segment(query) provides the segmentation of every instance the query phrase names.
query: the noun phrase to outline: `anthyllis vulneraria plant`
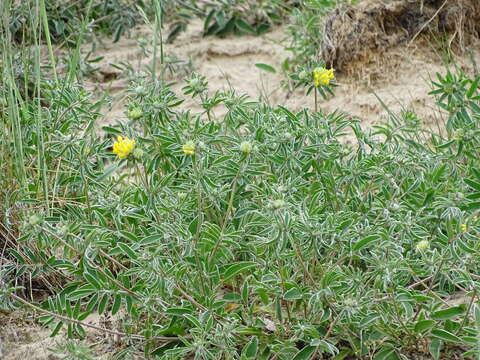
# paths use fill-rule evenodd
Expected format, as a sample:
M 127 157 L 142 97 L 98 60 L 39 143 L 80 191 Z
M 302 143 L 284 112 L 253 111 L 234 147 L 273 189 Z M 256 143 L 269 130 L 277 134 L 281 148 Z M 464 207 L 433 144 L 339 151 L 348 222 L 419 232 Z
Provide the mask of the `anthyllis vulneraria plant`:
M 190 94 L 193 98 L 199 95 L 202 99 L 203 101 L 203 96 L 207 90 L 208 84 L 208 83 L 205 77 L 196 73 L 192 73 L 190 77 L 191 78 L 185 79 L 186 85 L 182 90 L 183 90 L 185 95 L 189 95 Z
M 328 95 L 333 95 L 332 87 L 338 86 L 335 82 L 334 68 L 327 69 L 324 65 L 312 64 L 308 64 L 297 73 L 290 75 L 290 78 L 295 81 L 294 87 L 304 86 L 308 88 L 307 93 L 308 96 L 312 90 L 314 91 L 315 107 L 315 112 L 318 112 L 318 94 L 320 94 L 325 100 Z
M 39 109 L 36 92 L 20 97 L 13 72 L 6 71 L 5 96 L 0 85 L 0 104 L 8 104 L 0 114 L 0 235 L 0 252 L 8 261 L 0 261 L 0 306 L 12 303 L 29 307 L 54 336 L 60 332 L 71 338 L 89 339 L 88 329 L 116 337 L 125 359 L 143 350 L 143 358 L 212 360 L 291 359 L 361 359 L 392 360 L 412 358 L 411 352 L 436 360 L 455 347 L 466 354 L 446 358 L 479 359 L 480 311 L 478 307 L 480 252 L 478 212 L 480 208 L 480 108 L 479 79 L 462 78 L 454 87 L 450 76 L 436 85 L 437 104 L 450 113 L 448 131 L 414 130 L 402 117 L 380 137 L 362 129 L 357 121 L 336 111 L 330 114 L 305 110 L 293 112 L 283 106 L 273 107 L 231 91 L 209 95 L 203 80 L 189 83 L 195 88 L 203 110 L 177 108 L 184 100 L 156 76 L 144 76 L 130 85 L 127 109 L 140 108 L 144 114 L 130 113 L 129 122 L 103 127 L 107 135 L 101 138 L 91 125 L 101 118 L 99 107 L 72 75 L 72 84 L 59 87 L 36 85 L 48 109 Z M 297 83 L 325 95 L 335 86 L 333 72 L 315 62 L 298 75 Z M 87 349 L 73 342 L 59 350 L 65 355 L 87 355 Z M 32 283 L 47 289 L 37 303 L 31 303 Z M 217 116 L 211 109 L 218 104 L 228 112 Z M 456 142 L 451 135 L 463 128 L 466 133 Z M 90 323 L 91 316 L 100 316 L 102 327 Z M 345 146 L 344 135 L 351 134 L 352 148 Z M 137 181 L 123 181 L 132 175 L 135 166 Z M 464 304 L 451 303 L 460 294 Z
M 119 159 L 125 159 L 131 154 L 135 147 L 135 140 L 127 137 L 118 136 L 116 141 L 114 143 L 112 152 L 117 155 Z
M 318 110 L 318 102 L 317 91 L 319 91 L 319 88 L 323 86 L 328 86 L 334 78 L 334 68 L 328 69 L 324 67 L 318 67 L 313 70 L 313 82 L 315 89 L 315 112 L 319 111 Z

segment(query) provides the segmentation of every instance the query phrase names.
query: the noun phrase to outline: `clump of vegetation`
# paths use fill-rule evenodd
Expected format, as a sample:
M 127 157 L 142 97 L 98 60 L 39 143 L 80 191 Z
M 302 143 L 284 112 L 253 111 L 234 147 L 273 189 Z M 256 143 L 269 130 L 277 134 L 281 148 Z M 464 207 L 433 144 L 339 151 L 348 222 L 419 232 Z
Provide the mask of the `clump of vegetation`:
M 138 7 L 145 6 L 143 1 L 136 2 L 113 0 L 86 0 L 76 1 L 54 0 L 44 0 L 12 1 L 6 0 L 4 7 L 10 7 L 9 27 L 12 39 L 17 42 L 33 42 L 37 37 L 33 31 L 35 24 L 31 21 L 36 21 L 32 16 L 37 6 L 48 15 L 49 36 L 53 42 L 70 46 L 76 46 L 80 29 L 85 19 L 88 19 L 88 31 L 111 36 L 117 41 L 127 31 L 136 25 L 139 17 Z
M 437 76 L 432 94 L 450 118 L 439 133 L 425 130 L 414 113 L 392 114 L 388 122 L 368 132 L 338 111 L 330 114 L 305 109 L 295 114 L 284 106 L 272 107 L 231 91 L 210 93 L 206 78 L 191 73 L 180 96 L 156 75 L 154 65 L 150 74 L 137 74 L 127 90 L 126 111 L 129 121 L 95 130 L 104 100 L 97 100 L 75 79 L 79 58 L 72 57 L 66 75 L 42 67 L 39 51 L 30 59 L 33 70 L 25 75 L 31 90 L 23 92 L 15 78 L 12 59 L 22 52 L 3 40 L 0 88 L 0 204 L 0 280 L 0 302 L 4 307 L 23 306 L 39 314 L 39 321 L 56 335 L 63 331 L 68 338 L 86 339 L 89 328 L 111 335 L 128 345 L 117 356 L 126 358 L 141 351 L 145 357 L 164 359 L 302 359 L 331 358 L 406 359 L 412 351 L 431 355 L 435 360 L 461 352 L 465 358 L 479 356 L 480 314 L 479 291 L 480 172 L 477 166 L 480 148 L 480 78 L 471 79 L 460 73 Z M 328 95 L 334 71 L 321 67 L 306 71 L 300 83 Z M 80 342 L 65 342 L 53 350 L 69 358 L 91 358 L 91 348 Z M 117 327 L 93 326 L 89 320 L 94 314 L 112 315 Z M 188 96 L 199 100 L 202 112 L 180 111 L 179 106 Z M 7 40 L 11 33 L 4 20 L 1 34 Z M 224 107 L 225 115 L 217 118 L 214 107 Z M 354 146 L 345 145 L 343 137 L 352 135 Z M 42 288 L 46 298 L 34 297 L 37 289 Z M 459 306 L 451 301 L 460 294 L 463 300 Z

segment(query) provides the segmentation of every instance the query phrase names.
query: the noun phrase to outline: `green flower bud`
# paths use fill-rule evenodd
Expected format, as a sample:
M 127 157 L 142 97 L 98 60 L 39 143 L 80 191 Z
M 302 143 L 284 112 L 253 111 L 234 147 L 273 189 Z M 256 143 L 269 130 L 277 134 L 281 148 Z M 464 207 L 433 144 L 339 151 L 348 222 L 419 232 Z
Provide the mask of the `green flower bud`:
M 63 223 L 64 224 L 59 224 L 57 232 L 58 232 L 58 234 L 62 236 L 67 234 L 69 231 L 69 227 L 68 225 Z
M 142 159 L 144 155 L 144 151 L 143 150 L 139 148 L 135 148 L 133 151 L 133 156 L 136 160 L 140 160 Z
M 304 80 L 307 79 L 307 78 L 309 74 L 307 71 L 304 70 L 300 72 L 298 76 L 299 76 L 300 80 Z
M 146 91 L 144 87 L 142 86 L 137 86 L 134 90 L 135 94 L 141 96 L 142 96 L 146 95 Z
M 30 216 L 28 221 L 29 225 L 34 226 L 40 224 L 42 222 L 42 218 L 38 215 L 35 214 Z
M 139 107 L 135 107 L 131 109 L 130 109 L 128 113 L 128 117 L 133 120 L 140 119 L 138 118 L 142 117 L 143 113 L 142 109 Z
M 416 250 L 421 252 L 426 250 L 430 249 L 430 245 L 429 241 L 425 240 L 421 240 L 416 246 Z
M 271 205 L 272 205 L 273 210 L 274 209 L 278 209 L 283 208 L 286 204 L 286 202 L 284 200 L 280 199 L 277 200 L 274 200 Z
M 247 141 L 245 141 L 241 143 L 239 147 L 240 151 L 246 154 L 250 154 L 251 153 L 253 149 L 253 145 L 249 142 Z

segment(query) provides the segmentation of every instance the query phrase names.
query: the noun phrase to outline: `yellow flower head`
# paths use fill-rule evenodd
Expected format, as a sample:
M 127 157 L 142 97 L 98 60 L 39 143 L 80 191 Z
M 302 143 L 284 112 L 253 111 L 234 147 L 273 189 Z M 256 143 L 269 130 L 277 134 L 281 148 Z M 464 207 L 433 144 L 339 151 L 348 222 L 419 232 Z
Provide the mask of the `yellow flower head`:
M 421 252 L 429 249 L 430 248 L 430 244 L 429 241 L 425 240 L 423 240 L 416 244 L 416 250 Z
M 123 138 L 122 136 L 118 136 L 116 141 L 114 142 L 113 147 L 113 154 L 117 154 L 118 158 L 123 159 L 124 159 L 134 150 L 135 146 L 135 140 L 131 139 L 127 137 Z
M 334 79 L 334 70 L 333 68 L 329 69 L 328 70 L 323 67 L 319 68 L 316 68 L 313 70 L 314 86 L 317 87 L 321 85 L 329 85 L 330 81 Z
M 466 224 L 461 224 L 460 227 L 461 231 L 464 232 L 468 230 L 468 225 Z
M 194 142 L 193 141 L 189 141 L 182 145 L 182 150 L 184 154 L 189 155 L 194 155 L 195 153 L 196 146 Z

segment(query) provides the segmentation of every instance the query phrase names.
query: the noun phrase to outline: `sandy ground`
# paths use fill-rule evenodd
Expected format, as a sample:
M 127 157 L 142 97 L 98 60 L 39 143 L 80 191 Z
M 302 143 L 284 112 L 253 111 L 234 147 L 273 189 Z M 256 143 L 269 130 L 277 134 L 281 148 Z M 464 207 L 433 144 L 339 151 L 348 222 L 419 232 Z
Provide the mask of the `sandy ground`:
M 337 110 L 345 113 L 352 118 L 360 120 L 363 127 L 368 128 L 387 119 L 387 111 L 377 98 L 377 95 L 390 110 L 397 114 L 404 110 L 414 111 L 425 126 L 436 128 L 438 122 L 444 122 L 445 116 L 434 105 L 434 98 L 427 93 L 431 90 L 430 80 L 435 78 L 436 73 L 446 74 L 447 68 L 444 62 L 444 52 L 434 48 L 425 41 L 419 39 L 409 47 L 402 46 L 389 50 L 383 54 L 374 56 L 369 63 L 348 73 L 337 73 L 337 81 L 340 86 L 335 89 L 335 96 L 320 103 L 322 110 L 328 113 Z M 219 38 L 205 38 L 201 36 L 202 22 L 194 22 L 173 43 L 164 45 L 166 56 L 174 55 L 182 60 L 191 61 L 193 70 L 208 79 L 210 93 L 220 90 L 235 89 L 239 94 L 246 93 L 254 100 L 261 98 L 273 106 L 280 104 L 296 112 L 306 108 L 313 109 L 314 101 L 312 96 L 305 97 L 305 89 L 298 89 L 290 93 L 283 83 L 285 77 L 281 70 L 281 62 L 290 55 L 284 48 L 288 43 L 284 28 L 279 28 L 261 37 L 250 36 Z M 129 81 L 128 77 L 111 64 L 130 63 L 132 68 L 139 69 L 151 64 L 152 57 L 143 55 L 138 39 L 152 40 L 151 30 L 144 25 L 133 31 L 131 38 L 125 38 L 114 44 L 106 42 L 98 48 L 94 56 L 106 56 L 98 65 L 103 78 L 96 82 L 90 82 L 89 87 L 101 91 L 109 91 L 113 98 L 112 108 L 106 112 L 105 117 L 101 124 L 113 124 L 126 118 L 124 111 L 125 96 L 123 92 Z M 454 61 L 447 66 L 453 71 L 458 67 L 468 74 L 475 73 L 475 62 L 480 64 L 480 44 L 473 44 L 464 56 L 453 56 Z M 181 73 L 176 77 L 170 75 L 170 80 L 176 81 L 173 90 L 182 98 L 187 98 L 180 108 L 200 111 L 200 107 L 194 100 L 183 96 L 181 89 L 185 84 L 180 78 L 185 74 Z M 254 63 L 264 63 L 272 66 L 278 71 L 274 74 L 258 69 Z M 216 115 L 222 117 L 223 109 L 216 109 Z
M 18 310 L 11 312 L 0 312 L 0 360 L 55 360 L 64 359 L 68 353 L 51 350 L 58 348 L 58 344 L 74 341 L 78 344 L 82 344 L 90 349 L 90 352 L 94 359 L 99 360 L 103 360 L 112 359 L 115 354 L 126 347 L 116 336 L 110 336 L 94 329 L 85 328 L 87 335 L 85 339 L 81 340 L 67 340 L 65 328 L 55 337 L 50 337 L 52 329 L 42 327 L 38 324 L 33 316 L 22 310 Z M 83 321 L 86 323 L 110 329 L 116 329 L 119 324 L 118 320 L 112 319 L 108 316 L 100 316 L 97 314 L 92 314 Z M 134 360 L 143 358 L 139 352 L 133 352 L 130 359 Z M 80 359 L 80 357 L 75 357 L 72 359 Z
M 367 65 L 350 73 L 337 73 L 337 79 L 340 86 L 336 88 L 334 97 L 321 103 L 321 108 L 326 112 L 338 110 L 353 118 L 360 120 L 363 127 L 368 128 L 386 119 L 387 113 L 376 97 L 375 93 L 394 113 L 406 109 L 415 111 L 425 125 L 431 127 L 445 116 L 434 107 L 434 99 L 427 94 L 430 89 L 430 80 L 438 72 L 443 74 L 447 71 L 442 59 L 442 52 L 422 43 L 421 38 L 410 47 L 400 47 L 390 50 L 381 56 L 377 56 Z M 167 55 L 175 54 L 179 59 L 191 61 L 194 71 L 207 77 L 212 93 L 218 90 L 233 88 L 239 93 L 247 93 L 253 100 L 261 97 L 273 106 L 280 104 L 296 111 L 306 108 L 313 108 L 313 97 L 306 97 L 303 88 L 290 93 L 282 84 L 281 62 L 289 55 L 284 49 L 287 44 L 284 28 L 279 28 L 261 37 L 247 36 L 221 39 L 201 37 L 201 22 L 195 22 L 172 44 L 167 44 L 165 50 Z M 131 37 L 122 39 L 116 45 L 105 39 L 92 57 L 104 56 L 103 60 L 93 65 L 101 68 L 95 75 L 96 79 L 87 79 L 87 85 L 92 91 L 107 92 L 113 97 L 112 109 L 105 109 L 105 118 L 97 125 L 112 124 L 126 119 L 124 112 L 125 96 L 123 91 L 129 83 L 128 74 L 117 69 L 112 64 L 130 64 L 132 68 L 139 69 L 151 63 L 151 55 L 143 55 L 138 38 L 151 39 L 151 30 L 143 26 L 134 30 Z M 50 331 L 42 328 L 23 312 L 15 312 L 7 315 L 0 313 L 0 359 L 7 360 L 26 359 L 35 360 L 59 358 L 47 351 L 59 340 L 49 338 Z M 480 46 L 476 44 L 471 49 L 471 56 L 455 57 L 456 66 L 471 74 L 474 70 L 474 62 L 480 63 Z M 89 333 L 90 343 L 100 343 L 103 348 L 111 342 L 98 334 Z M 276 75 L 256 68 L 254 63 L 266 63 L 277 69 Z M 200 111 L 198 104 L 188 98 L 182 105 L 183 109 Z M 170 78 L 178 83 L 172 88 L 181 97 L 182 80 L 178 74 Z M 222 116 L 222 109 L 216 109 L 217 116 Z M 108 358 L 107 352 L 102 350 L 103 358 Z

